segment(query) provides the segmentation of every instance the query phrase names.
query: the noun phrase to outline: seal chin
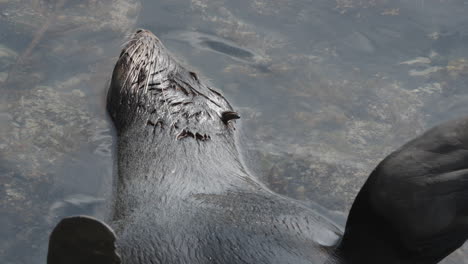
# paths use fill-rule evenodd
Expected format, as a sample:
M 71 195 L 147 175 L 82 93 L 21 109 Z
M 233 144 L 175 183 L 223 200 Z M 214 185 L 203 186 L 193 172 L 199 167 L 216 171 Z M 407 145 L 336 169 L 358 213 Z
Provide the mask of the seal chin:
M 234 129 L 232 120 L 240 117 L 221 94 L 210 87 L 194 72 L 188 70 L 177 62 L 170 54 L 157 37 L 149 31 L 140 28 L 128 41 L 121 53 L 114 69 L 113 75 L 108 98 L 108 109 L 119 132 L 129 127 L 134 126 L 134 122 L 142 122 L 146 125 L 168 132 L 177 139 L 192 138 L 197 140 L 206 141 L 218 134 L 224 134 Z

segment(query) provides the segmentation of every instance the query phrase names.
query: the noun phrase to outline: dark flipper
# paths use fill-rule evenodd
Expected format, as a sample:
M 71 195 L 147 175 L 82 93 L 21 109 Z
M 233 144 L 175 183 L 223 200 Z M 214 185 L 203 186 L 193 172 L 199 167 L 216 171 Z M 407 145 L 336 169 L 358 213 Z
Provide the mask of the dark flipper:
M 356 251 L 357 246 L 352 246 L 360 241 L 360 237 L 367 232 L 373 232 L 368 237 L 375 237 L 371 241 L 382 241 L 382 251 L 389 256 L 409 260 L 401 263 L 436 263 L 462 245 L 468 239 L 468 118 L 463 118 L 437 126 L 419 137 L 408 143 L 382 161 L 372 173 L 356 199 L 349 216 L 344 239 L 349 241 L 344 243 L 343 247 L 346 254 L 353 255 L 352 250 Z M 390 249 L 395 252 L 389 254 Z M 353 259 L 358 257 L 349 257 Z
M 121 263 L 119 255 L 117 254 L 115 245 L 116 237 L 111 228 L 99 220 L 85 216 L 77 216 L 62 219 L 53 230 L 50 236 L 47 260 L 47 264 L 117 264 Z

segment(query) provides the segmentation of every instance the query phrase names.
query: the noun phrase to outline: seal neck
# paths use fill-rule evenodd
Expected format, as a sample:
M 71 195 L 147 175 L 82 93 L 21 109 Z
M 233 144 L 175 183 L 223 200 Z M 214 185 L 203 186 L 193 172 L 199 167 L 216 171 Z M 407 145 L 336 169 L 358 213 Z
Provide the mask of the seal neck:
M 221 193 L 233 188 L 248 188 L 258 183 L 248 175 L 240 159 L 233 135 L 229 134 L 213 135 L 208 141 L 200 141 L 190 137 L 179 139 L 168 132 L 154 135 L 152 131 L 139 128 L 119 134 L 119 148 L 126 151 L 118 154 L 119 185 L 122 182 L 128 192 L 133 192 L 136 187 L 139 193 L 144 193 L 152 197 L 173 195 L 184 196 L 196 193 Z M 136 155 L 127 155 L 132 152 Z

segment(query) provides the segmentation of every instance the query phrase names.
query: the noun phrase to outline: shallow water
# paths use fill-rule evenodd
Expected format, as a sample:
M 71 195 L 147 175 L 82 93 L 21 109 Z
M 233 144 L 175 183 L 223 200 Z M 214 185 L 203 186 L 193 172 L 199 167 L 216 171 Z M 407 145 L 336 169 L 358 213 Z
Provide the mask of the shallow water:
M 213 85 L 222 91 L 241 114 L 239 138 L 249 168 L 276 191 L 301 200 L 315 208 L 317 203 L 335 220 L 342 223 L 357 192 L 374 166 L 391 151 L 434 124 L 468 113 L 468 0 L 425 0 L 403 1 L 371 0 L 240 0 L 184 0 L 148 1 L 126 0 L 80 1 L 0 0 L 0 134 L 0 263 L 45 263 L 48 232 L 61 217 L 74 214 L 105 215 L 112 177 L 112 127 L 105 113 L 105 91 L 114 63 L 126 36 L 136 28 L 143 27 L 153 31 L 179 60 L 210 80 Z M 468 253 L 459 250 L 443 263 L 468 263 Z

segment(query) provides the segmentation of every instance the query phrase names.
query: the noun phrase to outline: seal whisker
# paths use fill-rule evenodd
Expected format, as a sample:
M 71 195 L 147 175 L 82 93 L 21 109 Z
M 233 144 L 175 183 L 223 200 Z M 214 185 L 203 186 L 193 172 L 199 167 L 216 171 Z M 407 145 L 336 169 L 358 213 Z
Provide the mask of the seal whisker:
M 128 83 L 128 82 L 133 83 L 136 74 L 135 73 L 138 68 L 139 70 L 139 65 L 131 64 L 130 70 L 129 70 L 121 88 L 121 93 L 122 91 Z M 132 54 L 139 48 L 138 46 Z M 129 77 L 131 77 L 130 79 L 129 81 Z
M 150 83 L 150 79 L 149 77 L 145 78 L 147 79 L 145 88 L 144 93 L 147 93 L 148 89 L 149 81 Z M 154 49 L 152 49 L 149 58 L 152 58 L 153 57 Z
M 130 55 L 127 57 L 132 58 L 133 58 L 133 56 L 135 53 L 143 44 L 141 41 L 137 41 L 133 46 L 132 44 L 132 52 L 128 54 Z M 127 50 L 130 51 L 130 50 L 131 49 Z
M 161 86 L 161 95 L 163 99 L 164 103 L 163 108 L 165 104 L 167 119 L 168 117 L 169 122 L 173 122 L 172 119 L 172 114 L 169 105 L 165 102 L 167 102 L 166 95 L 167 87 L 169 86 Z M 161 52 L 161 49 L 158 49 L 158 53 L 157 57 L 162 57 L 160 56 Z M 170 81 L 169 79 L 166 80 Z
M 163 70 L 160 70 L 150 74 L 151 75 L 153 76 L 161 73 L 165 71 L 165 69 L 161 69 Z
M 135 38 L 127 38 L 127 41 L 125 41 L 121 44 L 121 48 L 123 48 L 127 46 L 127 45 L 133 41 L 137 41 L 136 40 Z

